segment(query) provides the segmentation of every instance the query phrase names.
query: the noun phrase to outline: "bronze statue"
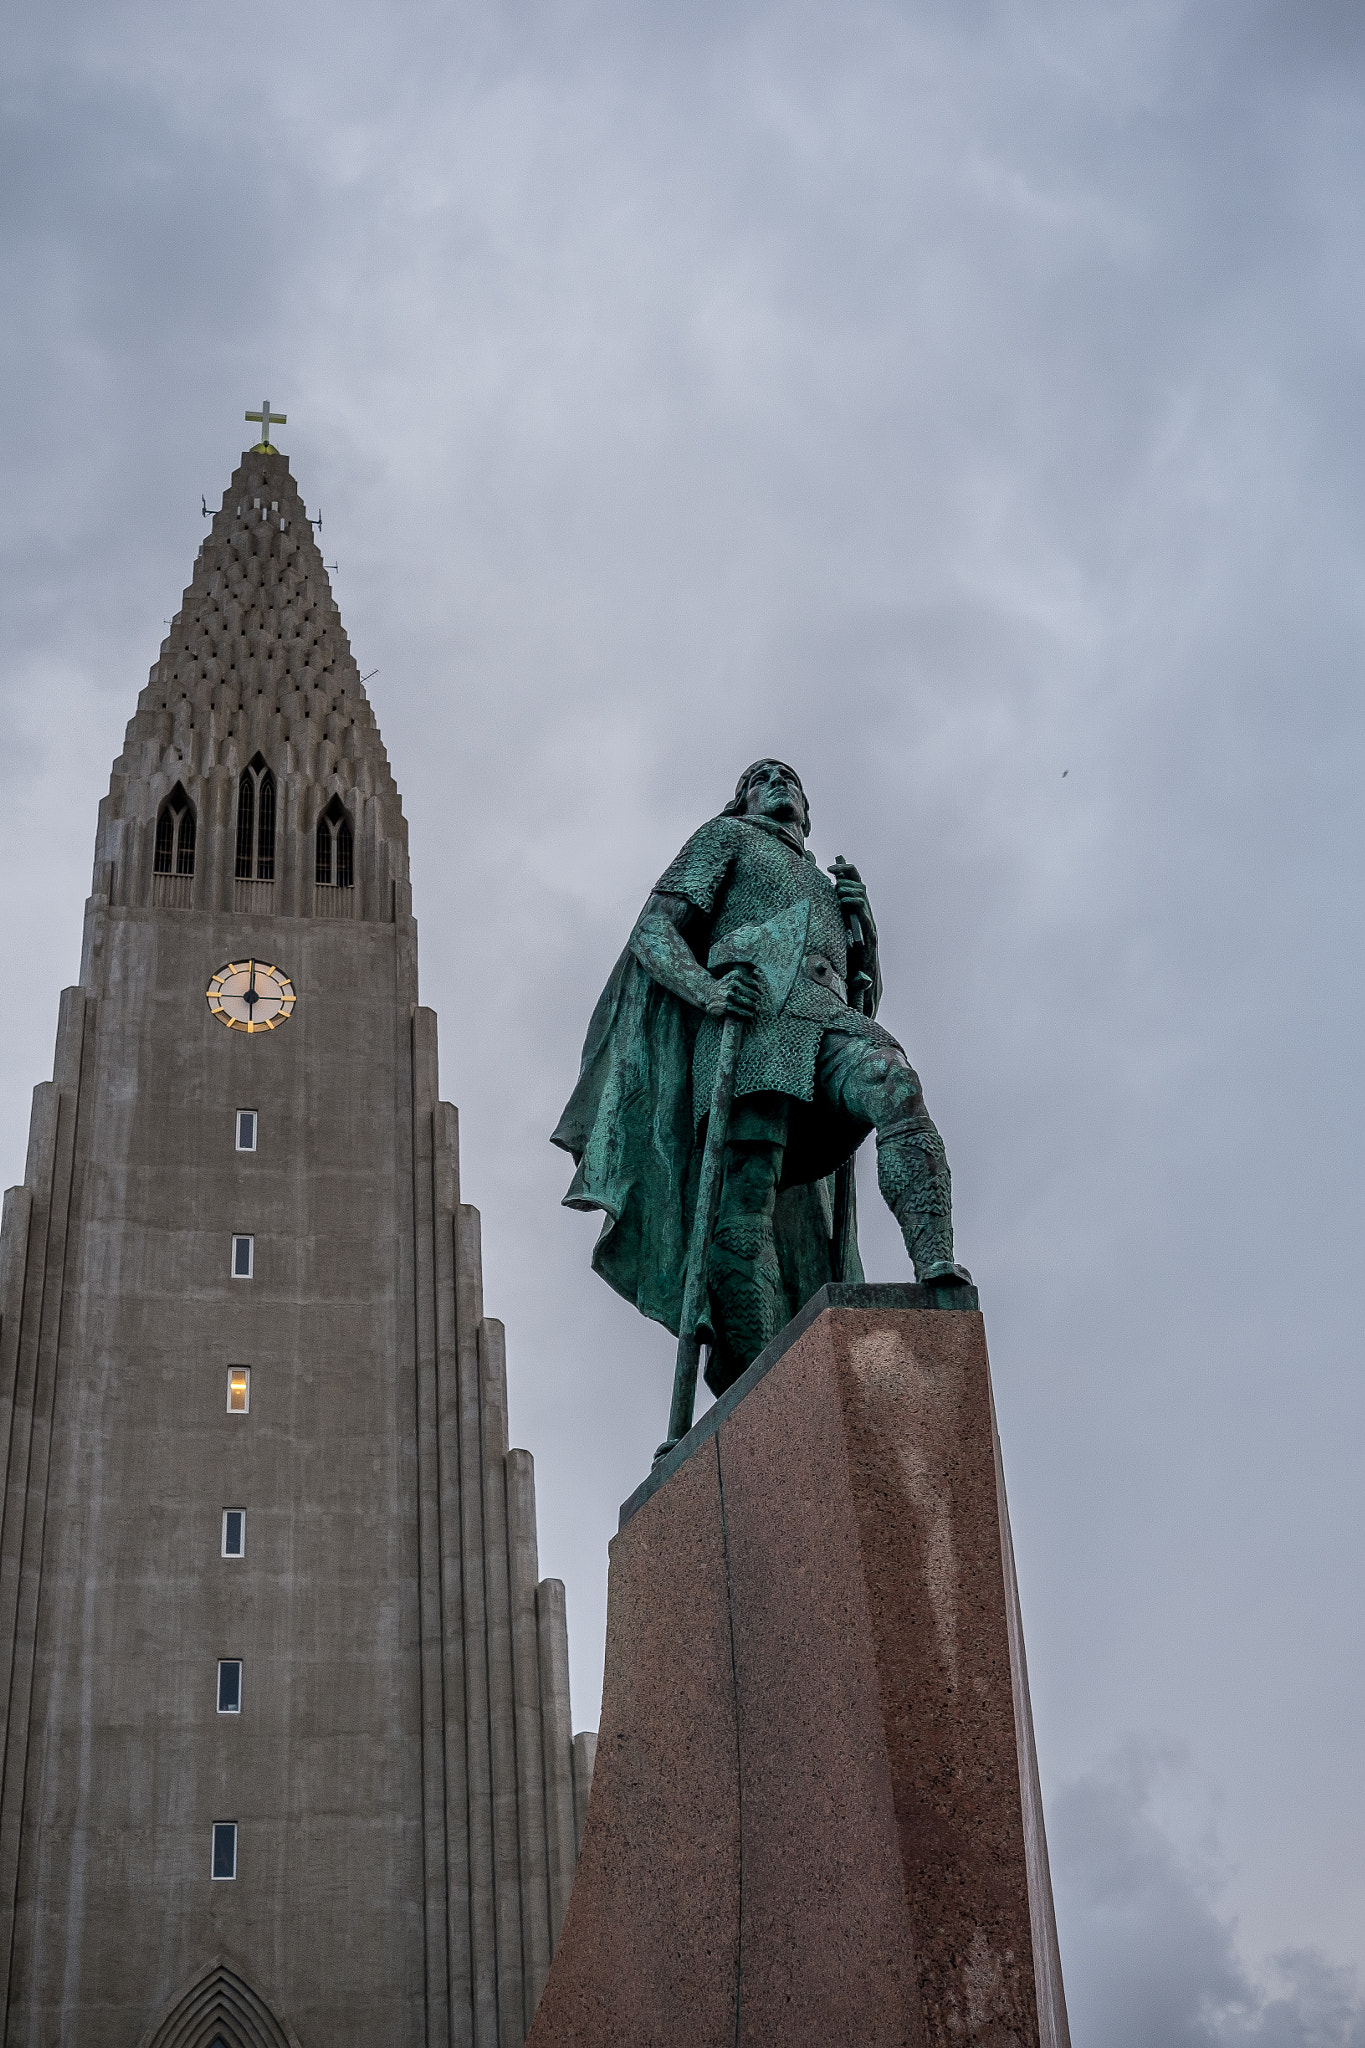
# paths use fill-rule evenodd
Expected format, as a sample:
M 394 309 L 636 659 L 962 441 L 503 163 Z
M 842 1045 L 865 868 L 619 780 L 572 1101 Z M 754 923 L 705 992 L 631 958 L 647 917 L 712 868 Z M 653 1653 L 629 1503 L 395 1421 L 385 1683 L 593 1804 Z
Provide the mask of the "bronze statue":
M 949 1168 L 915 1074 L 900 1044 L 875 1019 L 881 988 L 875 925 L 861 876 L 840 857 L 826 875 L 806 848 L 811 816 L 800 777 L 780 760 L 761 760 L 745 771 L 728 806 L 695 833 L 656 884 L 591 1018 L 577 1085 L 553 1138 L 578 1165 L 565 1204 L 606 1211 L 592 1264 L 613 1287 L 679 1336 L 679 1370 L 667 1449 L 690 1427 L 699 1344 L 709 1345 L 706 1381 L 719 1395 L 823 1284 L 862 1278 L 853 1215 L 851 1158 L 875 1128 L 879 1186 L 901 1229 L 917 1277 L 943 1306 L 976 1305 L 968 1272 L 954 1261 Z

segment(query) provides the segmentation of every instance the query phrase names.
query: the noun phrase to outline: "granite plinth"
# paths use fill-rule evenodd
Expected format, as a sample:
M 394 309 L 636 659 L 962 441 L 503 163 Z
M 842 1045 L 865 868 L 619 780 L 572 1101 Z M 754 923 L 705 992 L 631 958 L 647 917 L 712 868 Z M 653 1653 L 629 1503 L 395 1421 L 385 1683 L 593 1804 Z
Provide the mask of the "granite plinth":
M 607 1659 L 600 1738 L 581 1858 L 561 1939 L 527 2048 L 735 2048 L 1068 2048 L 1009 1533 L 981 1315 L 924 1306 L 920 1289 L 839 1288 L 778 1339 L 625 1508 L 611 1554 Z

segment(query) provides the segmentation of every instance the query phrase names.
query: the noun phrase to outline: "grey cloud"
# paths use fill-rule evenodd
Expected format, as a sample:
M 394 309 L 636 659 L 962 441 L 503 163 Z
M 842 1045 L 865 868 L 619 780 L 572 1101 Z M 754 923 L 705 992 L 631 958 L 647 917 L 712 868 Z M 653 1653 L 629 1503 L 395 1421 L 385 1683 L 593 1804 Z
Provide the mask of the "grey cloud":
M 1218 1911 L 1223 1884 L 1213 1843 L 1182 1844 L 1161 1810 L 1164 1795 L 1190 1793 L 1188 1760 L 1169 1741 L 1130 1738 L 1096 1768 L 1063 1788 L 1052 1804 L 1052 1849 L 1067 1970 L 1069 2008 L 1075 2039 L 1116 2048 L 1360 2048 L 1365 2041 L 1365 2007 L 1355 1975 L 1312 1949 L 1287 1950 L 1272 1957 L 1262 1973 L 1252 1972 L 1239 1951 L 1235 1923 Z
M 461 1104 L 465 1192 L 483 1207 L 489 1308 L 508 1322 L 514 1432 L 537 1453 L 543 1567 L 567 1577 L 578 1723 L 596 1719 L 607 1538 L 660 1433 L 670 1348 L 587 1272 L 592 1224 L 559 1210 L 566 1163 L 548 1147 L 593 999 L 655 874 L 761 750 L 794 759 L 811 787 L 818 852 L 860 861 L 885 935 L 888 1021 L 905 1036 L 950 1146 L 965 1254 L 987 1303 L 1045 1767 L 1062 1780 L 1134 1719 L 1171 1728 L 1224 1787 L 1228 1891 L 1192 1890 L 1164 1927 L 1181 1982 L 1241 1997 L 1219 1896 L 1258 1956 L 1296 1944 L 1360 1962 L 1365 1796 L 1356 1766 L 1365 1654 L 1354 1630 L 1365 1412 L 1359 1358 L 1362 695 L 1361 52 L 1354 10 L 1262 0 L 1080 4 L 358 6 L 165 7 L 28 9 L 5 42 L 1 369 L 8 393 L 0 622 L 7 940 L 26 977 L 0 1045 L 0 1147 L 19 1175 L 30 1085 L 49 1071 L 57 988 L 74 977 L 96 802 L 213 503 L 263 392 L 291 415 L 285 446 L 325 540 L 411 820 L 425 997 L 441 1012 L 444 1091 Z M 870 1271 L 902 1273 L 904 1255 L 869 1184 L 861 1208 Z M 1115 2008 L 1091 2001 L 1094 2040 L 1114 2041 Z M 1067 1960 L 1111 1938 L 1092 1915 Z M 1245 2024 L 1279 2024 L 1258 1992 Z

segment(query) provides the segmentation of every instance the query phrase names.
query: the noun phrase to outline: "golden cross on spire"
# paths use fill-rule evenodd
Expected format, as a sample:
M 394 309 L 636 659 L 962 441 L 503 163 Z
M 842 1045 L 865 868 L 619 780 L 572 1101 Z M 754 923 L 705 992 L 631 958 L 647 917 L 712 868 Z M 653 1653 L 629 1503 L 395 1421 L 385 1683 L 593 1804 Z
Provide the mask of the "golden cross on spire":
M 268 397 L 259 411 L 247 411 L 244 418 L 249 422 L 260 422 L 262 426 L 262 437 L 260 443 L 249 452 L 277 453 L 270 441 L 270 429 L 272 424 L 287 424 L 287 416 L 279 413 L 272 414 Z

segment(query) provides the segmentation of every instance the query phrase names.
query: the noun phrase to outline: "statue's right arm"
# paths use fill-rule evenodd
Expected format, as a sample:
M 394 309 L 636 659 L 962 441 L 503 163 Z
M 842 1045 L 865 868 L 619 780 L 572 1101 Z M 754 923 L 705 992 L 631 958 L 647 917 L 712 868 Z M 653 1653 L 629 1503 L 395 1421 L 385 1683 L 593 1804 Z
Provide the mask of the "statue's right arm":
M 630 951 L 658 984 L 688 1004 L 718 1017 L 728 1012 L 751 1016 L 756 1002 L 756 988 L 747 969 L 735 969 L 718 978 L 710 973 L 698 960 L 685 936 L 686 926 L 701 914 L 682 896 L 658 893 L 650 897 L 630 937 Z

